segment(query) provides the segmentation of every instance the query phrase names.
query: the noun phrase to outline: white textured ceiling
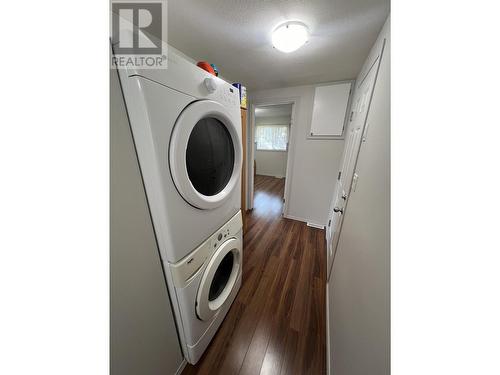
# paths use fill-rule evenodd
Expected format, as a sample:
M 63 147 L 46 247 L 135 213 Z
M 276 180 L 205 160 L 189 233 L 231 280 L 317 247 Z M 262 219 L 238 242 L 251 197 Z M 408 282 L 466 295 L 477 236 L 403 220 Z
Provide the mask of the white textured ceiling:
M 241 82 L 250 89 L 275 88 L 348 79 L 356 77 L 389 12 L 390 0 L 168 0 L 168 43 L 196 60 L 206 60 L 217 65 L 222 76 L 230 80 Z M 277 25 L 289 20 L 300 20 L 308 25 L 310 32 L 309 42 L 297 51 L 287 54 L 274 49 L 271 44 L 271 32 Z
M 287 104 L 285 105 L 260 106 L 255 108 L 255 118 L 259 118 L 278 117 L 291 116 L 292 108 L 292 104 Z

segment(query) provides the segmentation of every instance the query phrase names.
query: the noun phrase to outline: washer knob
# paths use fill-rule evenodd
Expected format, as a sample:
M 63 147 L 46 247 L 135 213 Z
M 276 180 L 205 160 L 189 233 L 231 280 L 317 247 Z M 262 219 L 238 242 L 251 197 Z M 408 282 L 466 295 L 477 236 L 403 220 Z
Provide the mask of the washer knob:
M 210 93 L 212 93 L 216 91 L 217 87 L 217 83 L 215 79 L 207 77 L 204 81 L 205 86 Z

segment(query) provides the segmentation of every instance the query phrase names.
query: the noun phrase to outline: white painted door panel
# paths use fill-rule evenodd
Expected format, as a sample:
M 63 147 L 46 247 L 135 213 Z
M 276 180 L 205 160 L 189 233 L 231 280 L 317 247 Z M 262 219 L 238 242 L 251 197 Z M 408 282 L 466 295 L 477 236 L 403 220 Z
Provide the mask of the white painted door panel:
M 341 229 L 343 214 L 345 210 L 347 199 L 350 193 L 351 184 L 355 161 L 359 147 L 362 131 L 359 127 L 352 127 L 349 131 L 348 138 L 341 166 L 341 170 L 338 178 L 336 192 L 333 199 L 334 204 L 332 205 L 329 222 L 331 239 L 327 242 L 327 248 L 328 272 L 330 272 L 334 257 Z
M 335 255 L 336 249 L 342 226 L 343 217 L 348 201 L 357 159 L 370 103 L 382 53 L 384 43 L 378 53 L 373 58 L 369 69 L 356 84 L 353 103 L 351 108 L 350 121 L 347 128 L 345 146 L 340 165 L 340 168 L 329 214 L 328 223 L 326 230 L 327 248 L 327 275 L 329 279 Z
M 340 137 L 343 133 L 348 103 L 351 90 L 352 82 L 343 82 L 330 85 L 323 85 L 315 88 L 312 119 L 311 124 L 310 135 L 315 136 Z

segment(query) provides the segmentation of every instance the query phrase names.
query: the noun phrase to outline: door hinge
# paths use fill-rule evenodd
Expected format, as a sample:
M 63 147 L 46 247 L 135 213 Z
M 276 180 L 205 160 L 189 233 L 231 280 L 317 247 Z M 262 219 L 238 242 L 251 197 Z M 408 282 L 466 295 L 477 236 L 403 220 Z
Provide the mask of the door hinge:
M 328 223 L 328 227 L 332 226 L 331 225 L 331 218 Z
M 350 116 L 350 117 L 349 121 L 352 122 L 353 114 L 355 112 L 351 111 Z
M 340 180 L 342 172 L 340 171 L 338 172 L 338 176 L 337 180 Z
M 371 123 L 367 122 L 363 131 L 362 140 L 363 143 L 366 142 L 368 130 L 370 124 Z
M 356 190 L 357 185 L 359 176 L 357 173 L 354 173 L 352 182 L 351 187 L 352 192 L 355 192 Z

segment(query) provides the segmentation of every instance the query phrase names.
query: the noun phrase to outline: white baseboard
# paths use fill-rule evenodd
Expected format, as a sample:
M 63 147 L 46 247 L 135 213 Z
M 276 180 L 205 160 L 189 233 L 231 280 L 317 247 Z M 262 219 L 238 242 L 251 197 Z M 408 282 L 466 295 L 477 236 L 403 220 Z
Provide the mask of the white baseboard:
M 332 371 L 331 366 L 331 361 L 330 352 L 331 354 L 330 345 L 330 329 L 329 308 L 329 291 L 328 289 L 329 285 L 327 281 L 326 288 L 326 353 L 327 375 L 331 375 Z
M 182 362 L 176 372 L 175 375 L 180 375 L 184 369 L 187 364 L 187 362 L 185 358 L 184 358 Z
M 325 225 L 318 224 L 310 222 L 306 222 L 307 226 L 316 228 L 321 229 L 325 229 Z
M 282 215 L 286 218 L 303 222 L 305 222 L 307 226 L 308 226 L 320 229 L 325 229 L 325 224 L 319 224 L 312 222 L 307 219 L 296 216 L 290 215 Z
M 299 221 L 307 223 L 307 220 L 296 216 L 285 214 L 282 216 L 288 219 Z
M 283 175 L 266 174 L 264 173 L 256 173 L 256 175 L 271 177 L 277 178 L 281 179 L 286 177 Z

